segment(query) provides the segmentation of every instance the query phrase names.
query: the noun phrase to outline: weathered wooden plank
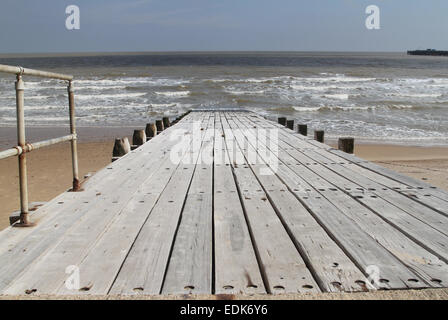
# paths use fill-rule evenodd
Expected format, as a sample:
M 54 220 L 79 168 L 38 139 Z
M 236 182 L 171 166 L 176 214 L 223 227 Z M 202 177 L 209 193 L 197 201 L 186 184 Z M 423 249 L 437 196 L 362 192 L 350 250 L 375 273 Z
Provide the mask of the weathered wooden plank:
M 205 294 L 212 294 L 212 247 L 213 229 L 212 225 L 213 195 L 212 189 L 213 179 L 213 160 L 214 128 L 210 128 L 213 130 L 207 130 L 208 134 L 204 139 L 197 164 L 187 196 L 183 211 L 181 220 L 172 251 L 162 290 L 162 294 L 180 294 L 184 293 Z
M 337 164 L 333 164 L 326 167 L 336 167 L 332 171 L 339 173 L 357 183 L 361 187 L 373 190 L 377 197 L 383 198 L 416 218 L 420 218 L 422 222 L 427 223 L 440 232 L 445 233 L 447 229 L 445 219 L 432 210 L 430 210 L 417 203 L 410 201 L 401 195 L 380 185 L 379 184 L 362 177 L 353 172 Z M 432 247 L 434 241 L 430 239 L 430 233 L 426 233 L 424 237 L 421 239 L 422 234 L 420 233 L 418 237 L 413 236 L 413 238 L 417 238 L 426 242 Z M 425 226 L 418 223 L 419 227 L 415 226 L 415 232 L 421 232 L 421 229 L 426 230 Z M 313 150 L 311 152 L 313 159 L 319 158 L 316 160 L 324 163 L 325 159 L 317 157 Z M 416 222 L 411 217 L 412 223 L 407 223 L 407 227 L 406 229 L 409 233 L 409 224 L 412 225 Z M 406 216 L 401 216 L 404 220 L 402 225 L 406 226 L 406 221 L 405 223 Z M 435 236 L 441 240 L 443 239 L 436 232 Z M 323 151 L 316 150 L 315 152 L 319 152 L 320 154 L 324 154 Z M 335 183 L 340 187 L 343 185 L 340 183 Z M 315 167 L 310 167 L 314 170 Z M 326 156 L 329 153 L 325 153 Z
M 429 209 L 411 201 L 391 190 L 384 190 L 380 187 L 370 183 L 362 185 L 361 188 L 354 186 L 344 178 L 333 173 L 322 174 L 322 170 L 318 170 L 319 166 L 309 166 L 309 168 L 322 176 L 327 178 L 334 186 L 346 191 L 354 197 L 357 201 L 365 204 L 372 210 L 388 221 L 395 227 L 409 235 L 411 239 L 418 239 L 418 243 L 434 253 L 444 249 L 444 244 L 448 242 L 442 234 L 433 231 L 439 230 L 441 232 L 446 229 L 446 222 L 441 220 L 441 216 L 436 215 Z M 322 188 L 318 185 L 318 191 L 332 190 L 329 186 Z M 437 253 L 438 257 L 445 259 L 445 255 Z M 347 177 L 352 177 L 348 172 L 343 175 Z M 333 172 L 341 172 L 339 167 Z M 346 198 L 345 201 L 350 203 L 350 199 Z M 436 230 L 431 231 L 431 227 L 435 228 Z M 365 199 L 370 199 L 368 204 Z M 353 205 L 357 205 L 352 201 Z M 330 167 L 334 165 L 327 165 Z
M 153 209 L 150 216 L 143 226 L 118 275 L 112 287 L 110 293 L 115 294 L 159 294 L 161 291 L 165 273 L 177 228 L 187 192 L 199 157 L 197 156 L 193 158 L 193 163 L 189 162 L 181 165 L 167 185 L 159 200 Z M 197 145 L 193 142 L 193 150 L 190 152 L 194 155 L 198 155 L 201 145 Z M 201 136 L 201 132 L 196 129 L 191 134 Z
M 368 274 L 371 267 L 378 268 L 381 274 L 381 278 L 380 283 L 385 284 L 389 287 L 394 289 L 407 288 L 427 287 L 428 285 L 404 266 L 401 261 L 380 245 L 355 224 L 344 213 L 344 208 L 339 206 L 339 204 L 324 200 L 320 194 L 317 194 L 313 197 L 302 197 L 303 200 L 307 207 L 313 212 L 320 223 L 325 225 L 325 227 L 332 237 L 336 238 L 340 245 L 347 250 L 356 263 Z M 417 279 L 418 281 L 413 281 L 408 279 Z M 327 212 L 331 212 L 330 216 Z
M 345 167 L 349 167 L 366 177 L 370 178 L 377 183 L 383 184 L 386 186 L 404 194 L 410 192 L 402 189 L 406 188 L 408 189 L 413 187 L 407 186 L 403 183 L 396 181 L 389 177 L 384 176 L 375 172 L 359 166 L 358 163 L 365 163 L 369 167 L 371 164 L 363 160 L 347 154 L 342 154 L 345 158 L 328 152 L 325 150 L 318 148 L 307 150 L 307 153 L 317 153 L 327 159 L 323 163 L 328 165 L 327 161 L 334 161 L 330 164 L 341 164 Z M 446 208 L 445 201 L 440 198 L 441 193 L 448 196 L 448 193 L 440 192 L 435 188 L 428 185 L 430 189 L 422 190 L 417 190 L 412 194 L 420 194 L 424 193 L 424 197 L 417 197 L 417 200 L 431 208 L 436 210 L 445 215 Z M 358 162 L 356 164 L 346 163 L 347 159 Z M 280 130 L 283 136 L 289 130 Z M 291 150 L 285 147 L 284 147 L 285 150 Z M 418 189 L 422 189 L 422 187 L 418 187 Z M 432 199 L 428 197 L 432 195 Z M 427 201 L 422 201 L 423 198 Z M 292 143 L 290 147 L 293 147 Z
M 380 175 L 375 172 L 366 169 L 354 163 L 344 164 L 326 163 L 324 156 L 313 151 L 309 151 L 309 156 L 328 167 L 335 167 L 334 171 L 344 175 L 365 188 L 377 190 L 380 196 L 384 197 L 387 201 L 395 201 L 404 210 L 408 209 L 412 212 L 416 211 L 421 212 L 416 216 L 421 216 L 422 220 L 430 224 L 440 231 L 445 232 L 448 228 L 446 228 L 446 219 L 438 216 L 437 212 L 448 217 L 448 202 L 445 201 L 431 194 L 432 188 L 429 191 L 421 189 L 414 189 L 401 183 Z M 412 201 L 401 195 L 402 194 L 409 196 L 414 200 L 418 200 L 419 203 Z M 432 209 L 425 208 L 422 204 Z M 438 225 L 442 225 L 441 229 Z M 392 190 L 396 192 L 387 191 Z
M 444 234 L 448 236 L 448 217 L 447 217 L 432 209 L 419 203 L 414 201 L 408 197 L 396 192 L 391 192 L 388 190 L 381 189 L 379 190 L 375 190 L 374 193 L 389 202 L 392 203 L 415 218 L 427 224 L 433 228 Z M 448 243 L 448 237 L 447 239 L 447 245 Z
M 145 179 L 140 170 L 151 167 L 153 163 L 149 162 L 139 167 L 127 168 L 128 174 L 124 177 L 116 176 L 112 175 L 100 183 L 109 183 L 101 188 L 102 192 L 95 192 L 95 190 L 86 190 L 83 194 L 77 193 L 73 200 L 77 202 L 67 204 L 59 202 L 42 209 L 47 210 L 52 207 L 59 213 L 63 211 L 63 214 L 55 215 L 46 221 L 41 221 L 39 225 L 25 238 L 18 242 L 16 246 L 12 249 L 4 252 L 0 257 L 0 261 L 6 261 L 0 265 L 1 272 L 0 277 L 0 290 L 4 289 L 9 283 L 36 260 L 40 256 L 54 248 L 69 230 L 76 230 L 81 223 L 99 217 L 103 223 L 107 223 L 108 219 L 112 217 L 116 211 L 123 207 L 137 187 L 135 184 L 135 178 Z M 119 185 L 122 187 L 124 192 L 119 195 L 113 195 Z M 167 148 L 161 150 L 160 157 L 162 157 L 163 151 L 168 150 L 168 145 Z M 87 215 L 88 212 L 96 212 L 96 215 Z M 108 202 L 114 203 L 108 204 L 105 213 L 103 210 Z M 156 157 L 153 161 L 158 161 Z M 24 229 L 16 231 L 17 233 Z M 100 231 L 98 224 L 98 232 Z
M 448 265 L 437 257 L 409 238 L 399 230 L 395 228 L 366 207 L 350 198 L 350 196 L 340 191 L 332 190 L 325 190 L 320 193 L 333 203 L 337 203 L 342 212 L 354 221 L 363 230 L 370 235 L 379 243 L 393 254 L 410 269 L 432 286 L 436 287 L 448 283 Z
M 371 191 L 377 196 L 393 204 L 400 209 L 415 218 L 437 230 L 445 234 L 448 230 L 448 219 L 439 213 L 414 201 L 407 197 L 399 193 L 394 189 L 390 189 L 352 171 L 339 164 L 321 164 L 323 165 L 310 166 L 311 169 L 323 177 L 325 177 L 335 185 L 348 191 L 355 194 L 367 190 Z M 312 154 L 313 158 L 322 163 L 324 162 L 318 155 Z M 333 173 L 328 172 L 328 170 L 322 168 L 322 166 L 331 169 Z
M 402 183 L 411 187 L 417 188 L 421 188 L 431 190 L 431 194 L 435 195 L 443 199 L 448 198 L 448 192 L 445 191 L 431 185 L 422 181 L 402 174 L 387 168 L 381 166 L 371 162 L 366 161 L 355 156 L 350 154 L 345 153 L 335 149 L 332 149 L 331 152 L 339 157 L 358 164 L 360 166 L 384 176 Z
M 115 220 L 116 217 L 128 206 L 134 206 L 132 199 L 133 194 L 135 194 L 141 183 L 146 181 L 151 178 L 153 174 L 158 172 L 161 165 L 170 162 L 164 154 L 166 150 L 161 150 L 159 158 L 152 159 L 156 162 L 149 162 L 147 167 L 138 168 L 138 175 L 122 184 L 117 188 L 116 184 L 109 185 L 107 189 L 103 187 L 103 192 L 85 218 L 70 228 L 61 240 L 57 242 L 55 246 L 49 250 L 41 257 L 30 265 L 27 270 L 13 285 L 6 289 L 5 293 L 12 294 L 19 294 L 29 290 L 45 294 L 50 294 L 62 286 L 67 275 L 65 273 L 66 268 L 71 265 L 77 266 L 82 258 L 86 256 L 92 247 Z M 88 282 L 84 288 L 91 286 Z M 85 281 L 93 280 L 85 277 Z M 35 274 L 41 275 L 36 279 Z
M 372 180 L 377 183 L 387 187 L 407 196 L 411 197 L 415 201 L 427 206 L 432 209 L 437 211 L 443 215 L 448 216 L 448 201 L 444 200 L 448 198 L 448 193 L 433 186 L 427 185 L 427 187 L 415 186 L 415 184 L 420 182 L 414 179 L 414 186 L 410 186 L 403 182 L 395 180 L 392 178 L 366 168 L 371 166 L 372 164 L 365 161 L 362 162 L 352 163 L 339 162 L 339 164 Z M 314 152 L 318 153 L 327 158 L 338 161 L 345 160 L 345 159 L 327 152 L 324 153 L 320 150 L 314 150 Z
M 257 293 L 266 293 L 266 292 L 249 232 L 233 175 L 221 125 L 219 118 L 219 124 L 215 133 L 214 164 L 214 214 L 215 258 L 215 294 L 235 294 L 242 293 L 246 294 Z
M 318 143 L 250 113 L 230 112 L 222 113 L 194 112 L 138 149 L 110 165 L 91 178 L 81 193 L 64 193 L 43 207 L 33 216 L 40 220 L 37 227 L 26 229 L 8 229 L 0 233 L 0 293 L 19 294 L 37 289 L 36 293 L 68 294 L 224 293 L 273 293 L 321 290 L 326 291 L 355 291 L 368 285 L 369 266 L 379 267 L 380 288 L 416 288 L 445 286 L 448 281 L 448 247 L 447 193 L 424 183 L 389 172 L 358 158 L 338 154 L 330 147 Z M 172 130 L 189 128 L 202 122 L 196 130 L 203 141 L 182 152 L 194 162 L 173 165 L 167 157 L 179 143 L 169 140 Z M 72 265 L 80 269 L 81 291 L 67 290 L 63 283 L 68 276 L 65 268 Z M 256 141 L 256 128 L 278 129 L 278 141 Z M 214 164 L 196 163 L 207 147 L 214 150 Z M 224 164 L 217 163 L 217 158 L 225 155 Z M 275 175 L 263 175 L 262 171 L 274 171 Z M 261 160 L 250 157 L 254 152 Z M 220 130 L 214 130 L 216 121 Z
M 399 192 L 428 207 L 433 209 L 437 211 L 445 216 L 448 216 L 448 193 L 447 198 L 441 199 L 438 194 L 433 194 L 431 189 L 416 188 L 418 189 L 406 190 L 407 189 L 399 190 Z
M 405 197 L 374 182 L 362 177 L 342 166 L 338 164 L 327 164 L 326 167 L 333 169 L 334 173 L 323 170 L 319 164 L 313 163 L 309 168 L 328 180 L 335 186 L 349 191 L 359 201 L 367 205 L 364 199 L 361 195 L 369 188 L 376 198 L 370 197 L 370 208 L 395 226 L 399 228 L 413 239 L 418 239 L 418 243 L 437 255 L 440 259 L 445 259 L 445 255 L 437 251 L 447 251 L 443 249 L 447 241 L 442 234 L 437 232 L 433 233 L 429 227 L 423 224 L 428 224 L 437 230 L 443 233 L 446 228 L 446 223 L 443 217 L 439 216 L 429 209 L 411 201 Z M 319 155 L 310 151 L 313 160 L 325 163 L 326 159 Z M 302 161 L 306 161 L 307 156 L 297 157 L 297 150 L 287 150 L 295 157 Z M 347 180 L 346 178 L 350 179 L 358 184 L 358 189 L 352 182 Z M 391 214 L 388 218 L 393 219 L 393 222 L 383 215 L 387 213 Z M 324 186 L 320 191 L 325 191 L 330 186 Z M 322 188 L 322 182 L 320 181 L 316 188 Z M 302 176 L 306 173 L 302 170 L 301 174 Z M 384 199 L 390 202 L 384 204 Z M 381 210 L 374 206 L 380 206 Z M 419 217 L 422 221 L 416 221 Z M 344 176 L 339 176 L 336 172 Z M 372 199 L 376 199 L 374 204 Z M 307 180 L 310 181 L 309 175 Z M 408 212 L 411 216 L 406 215 Z M 396 207 L 391 206 L 392 203 Z
M 3 275 L 13 275 L 20 271 L 20 265 L 26 265 L 42 252 L 31 248 L 50 237 L 50 242 L 45 243 L 54 243 L 59 234 L 63 234 L 67 227 L 71 227 L 77 221 L 85 214 L 85 210 L 93 205 L 91 199 L 96 197 L 100 193 L 104 193 L 104 188 L 113 183 L 121 184 L 128 179 L 134 179 L 129 173 L 128 169 L 134 170 L 141 165 L 142 157 L 140 157 L 143 151 L 153 158 L 156 156 L 151 149 L 168 151 L 171 145 L 164 140 L 165 136 L 158 140 L 155 140 L 141 149 L 134 151 L 123 157 L 126 161 L 117 161 L 101 170 L 87 181 L 89 183 L 84 183 L 82 187 L 84 191 L 75 193 L 71 192 L 66 192 L 60 195 L 37 210 L 33 215 L 33 220 L 39 223 L 35 227 L 18 230 L 10 227 L 0 232 L 0 255 L 6 252 L 5 260 L 10 261 L 19 257 L 14 250 L 8 251 L 14 247 L 19 252 L 26 250 L 29 259 L 22 263 L 14 263 L 17 265 L 11 270 L 2 272 Z M 43 245 L 39 248 L 44 248 L 48 245 Z M 64 212 L 63 217 L 58 213 Z M 71 216 L 74 211 L 73 221 Z M 178 126 L 183 128 L 184 124 Z
M 83 185 L 85 192 L 73 193 L 64 193 L 41 208 L 33 215 L 33 219 L 39 219 L 39 224 L 33 228 L 21 229 L 9 228 L 0 233 L 1 238 L 0 251 L 5 253 L 1 258 L 10 263 L 2 263 L 3 268 L 0 283 L 0 287 L 4 286 L 14 277 L 18 274 L 45 250 L 57 243 L 57 239 L 64 234 L 69 227 L 73 227 L 94 203 L 91 199 L 97 200 L 100 196 L 105 194 L 111 184 L 121 185 L 124 181 L 133 179 L 135 173 L 129 174 L 128 170 L 135 171 L 139 174 L 137 169 L 142 161 L 147 161 L 140 155 L 145 149 L 149 149 L 148 154 L 152 153 L 150 147 L 163 152 L 168 152 L 171 143 L 167 142 L 162 135 L 159 140 L 155 139 L 149 144 L 108 166 L 89 179 L 89 183 Z M 89 188 L 90 183 L 97 188 Z M 181 127 L 186 124 L 181 124 L 176 127 Z
M 81 288 L 91 288 L 80 292 L 82 293 L 91 294 L 107 294 L 118 273 L 120 268 L 132 245 L 141 227 L 147 218 L 177 166 L 177 164 L 167 157 L 161 167 L 154 176 L 144 182 L 139 188 L 138 192 L 131 200 L 120 214 L 112 225 L 89 253 L 79 266 L 81 276 Z M 79 292 L 71 290 L 69 291 L 62 287 L 58 291 L 59 294 L 81 294 Z M 185 142 L 190 143 L 191 139 Z M 183 154 L 189 150 L 187 148 Z
M 367 279 L 331 238 L 306 209 L 278 178 L 273 170 L 266 174 L 266 166 L 262 164 L 249 164 L 277 212 L 294 241 L 297 247 L 310 266 L 321 289 L 325 291 L 333 292 L 344 291 L 359 291 L 366 290 Z M 241 132 L 235 132 L 236 138 L 240 143 L 243 138 Z M 251 144 L 249 152 L 257 152 Z M 264 147 L 258 146 L 258 150 Z M 228 122 L 234 124 L 233 120 Z
M 345 291 L 345 292 L 366 290 L 366 281 L 365 277 L 353 263 L 315 220 L 306 209 L 290 191 L 284 186 L 279 185 L 279 180 L 273 175 L 260 175 L 260 168 L 255 167 L 254 171 L 258 173 L 257 176 L 264 186 L 269 186 L 270 190 L 266 191 L 268 197 L 283 221 L 285 227 L 291 235 L 303 258 L 307 261 L 313 272 L 320 287 L 323 291 L 332 292 Z
M 362 159 L 357 158 L 353 156 L 339 151 L 330 147 L 316 148 L 316 146 L 324 147 L 320 144 L 308 139 L 292 133 L 292 131 L 284 130 L 280 130 L 280 137 L 293 148 L 295 148 L 304 153 L 306 148 L 307 153 L 317 153 L 328 158 L 327 162 L 333 161 L 332 165 L 338 163 L 348 167 L 353 164 L 349 162 L 353 162 L 357 164 L 361 163 L 367 166 L 377 166 Z M 363 175 L 377 182 L 385 185 L 391 188 L 406 187 L 405 183 L 391 179 L 390 177 L 376 173 L 358 165 L 354 165 L 352 169 L 357 171 Z M 296 139 L 290 138 L 293 134 Z M 279 129 L 284 129 L 280 125 Z M 409 180 L 406 176 L 405 181 Z M 333 151 L 330 153 L 326 151 Z M 391 173 L 395 174 L 397 173 L 393 172 Z
M 413 216 L 409 218 L 414 222 L 408 223 L 406 230 L 410 233 L 409 225 L 413 225 L 417 233 L 427 229 L 419 223 L 415 224 L 413 217 L 421 220 L 421 222 L 429 225 L 438 231 L 446 234 L 448 221 L 436 212 L 419 204 L 409 200 L 408 198 L 373 181 L 352 171 L 344 166 L 339 164 L 327 163 L 328 159 L 313 151 L 308 151 L 306 156 L 294 149 L 284 150 L 303 164 L 308 164 L 310 169 L 322 177 L 324 177 L 335 186 L 354 194 L 358 200 L 357 193 L 367 190 L 373 190 L 377 197 L 380 197 L 398 207 L 397 209 L 402 215 L 403 211 Z M 429 238 L 430 233 L 426 233 L 422 240 L 428 243 L 431 248 L 434 245 L 433 240 Z M 406 224 L 406 216 L 401 215 L 402 223 Z M 326 168 L 332 169 L 332 172 Z M 434 235 L 439 238 L 438 234 Z M 304 171 L 302 175 L 307 173 Z M 375 208 L 371 208 L 375 211 Z
M 405 212 L 401 210 L 393 204 L 388 202 L 381 198 L 373 192 L 365 192 L 356 196 L 358 201 L 364 204 L 390 224 L 435 255 L 446 262 L 448 262 L 448 244 L 447 237 L 433 228 Z
M 408 281 L 408 279 L 415 279 L 415 276 L 408 270 L 393 256 L 389 252 L 378 246 L 376 242 L 352 223 L 354 222 L 343 215 L 336 213 L 340 212 L 339 208 L 329 202 L 324 200 L 321 194 L 316 192 L 311 192 L 309 196 L 303 196 L 303 192 L 299 192 L 298 196 L 308 207 L 319 222 L 331 235 L 333 239 L 337 239 L 338 243 L 344 247 L 346 252 L 365 270 L 371 265 L 380 266 L 383 275 L 387 275 L 388 285 L 393 288 L 415 287 L 415 281 Z M 286 174 L 279 172 L 278 174 L 290 188 L 293 193 L 296 186 L 306 184 L 303 180 L 299 179 L 295 182 L 291 183 L 296 177 L 290 174 Z M 298 178 L 303 172 L 302 171 L 296 173 Z M 423 279 L 419 286 L 425 286 Z M 375 254 L 371 255 L 374 250 L 378 251 Z M 307 180 L 312 185 L 312 180 Z M 291 167 L 293 172 L 295 167 Z M 329 216 L 328 212 L 333 212 Z M 283 154 L 280 151 L 279 156 Z M 355 247 L 352 243 L 356 243 Z
M 388 188 L 393 189 L 402 189 L 411 188 L 406 185 L 402 183 L 381 175 L 362 167 L 357 164 L 351 163 L 343 163 L 342 166 L 352 171 L 354 175 L 359 174 L 371 180 Z
M 288 235 L 277 215 L 267 199 L 267 196 L 255 178 L 245 159 L 240 163 L 233 163 L 233 170 L 243 204 L 248 224 L 252 235 L 254 246 L 258 256 L 259 261 L 269 292 L 276 294 L 288 292 L 316 292 L 320 291 L 318 286 L 303 260 Z M 230 131 L 226 131 L 226 144 L 228 145 L 230 140 L 235 140 Z M 236 154 L 242 151 L 239 149 L 235 148 Z M 228 126 L 223 122 L 224 129 Z
M 13 249 L 16 246 L 34 231 L 37 227 L 29 228 L 24 228 L 24 232 L 17 232 L 17 228 L 9 226 L 0 232 L 0 256 L 6 252 Z M 39 225 L 45 224 L 52 212 L 54 215 L 54 211 L 50 209 L 55 207 L 55 204 L 60 203 L 68 202 L 72 200 L 72 198 L 76 198 L 76 194 L 71 192 L 64 192 L 56 197 L 51 201 L 47 202 L 37 210 L 33 214 L 32 221 Z

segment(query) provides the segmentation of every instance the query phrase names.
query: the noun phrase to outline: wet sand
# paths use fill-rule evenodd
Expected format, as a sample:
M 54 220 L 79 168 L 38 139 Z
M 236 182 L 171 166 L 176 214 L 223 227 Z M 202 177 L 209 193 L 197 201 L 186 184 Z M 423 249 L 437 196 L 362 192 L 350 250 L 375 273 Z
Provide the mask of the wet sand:
M 365 144 L 356 146 L 355 151 L 356 155 L 410 176 L 424 180 L 429 183 L 448 190 L 448 147 L 415 147 L 384 145 Z M 28 162 L 29 202 L 44 202 L 50 200 L 71 187 L 72 177 L 70 143 L 66 143 L 31 152 L 28 156 Z M 114 136 L 129 136 L 133 131 L 129 128 L 120 128 L 117 132 L 112 129 L 101 129 L 97 131 L 82 130 L 79 152 L 80 178 L 90 172 L 95 172 L 104 167 L 111 161 Z M 6 228 L 9 224 L 9 215 L 19 208 L 18 178 L 17 157 L 0 160 L 0 229 Z M 35 135 L 38 133 L 45 137 L 48 133 L 46 129 L 41 128 L 34 131 L 33 141 L 38 141 L 41 137 Z M 2 135 L 2 143 L 8 140 L 5 135 Z M 11 132 L 10 128 L 1 130 Z M 93 142 L 90 136 L 95 137 Z M 1 149 L 7 148 L 4 145 Z

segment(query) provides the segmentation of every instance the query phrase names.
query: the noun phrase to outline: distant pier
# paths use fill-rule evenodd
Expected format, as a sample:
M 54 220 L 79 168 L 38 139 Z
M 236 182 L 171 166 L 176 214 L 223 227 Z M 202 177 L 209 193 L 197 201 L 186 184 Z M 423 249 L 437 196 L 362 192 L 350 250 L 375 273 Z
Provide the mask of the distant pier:
M 407 54 L 410 55 L 430 56 L 448 56 L 448 51 L 441 51 L 433 49 L 429 49 L 425 50 L 415 50 L 407 51 Z

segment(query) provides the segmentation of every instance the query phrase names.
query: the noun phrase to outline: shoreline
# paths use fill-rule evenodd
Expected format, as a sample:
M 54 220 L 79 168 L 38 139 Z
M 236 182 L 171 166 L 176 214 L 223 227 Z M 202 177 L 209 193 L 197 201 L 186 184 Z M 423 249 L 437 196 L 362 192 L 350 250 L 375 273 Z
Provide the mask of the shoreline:
M 389 140 L 359 137 L 347 135 L 333 136 L 325 136 L 325 143 L 334 147 L 337 148 L 338 140 L 341 137 L 353 137 L 355 140 L 355 145 L 381 145 L 395 147 L 408 147 L 425 148 L 429 147 L 442 148 L 448 148 L 448 139 L 442 138 L 438 138 L 430 137 L 426 139 L 395 139 Z
M 137 126 L 117 126 L 91 127 L 77 126 L 78 143 L 91 143 L 112 141 L 113 143 L 114 138 L 123 137 L 127 136 L 132 137 L 134 129 L 137 129 Z M 52 138 L 54 138 L 66 135 L 70 133 L 69 126 L 26 126 L 26 134 L 27 142 L 31 143 Z M 17 145 L 17 132 L 15 126 L 0 127 L 0 150 L 8 149 Z M 141 125 L 138 129 L 144 129 L 145 125 Z
M 448 190 L 448 147 L 401 146 L 382 144 L 368 144 L 356 143 L 355 148 L 355 155 L 382 165 L 396 171 L 424 181 L 438 187 Z M 50 200 L 71 187 L 72 178 L 70 143 L 62 143 L 46 148 L 33 151 L 28 156 L 28 176 L 29 202 L 44 202 Z M 103 168 L 111 162 L 114 137 L 122 137 L 127 136 L 130 140 L 133 132 L 129 127 L 120 127 L 118 131 L 112 130 L 85 132 L 81 131 L 80 140 L 78 145 L 79 171 L 81 180 L 87 173 L 96 172 Z M 0 231 L 9 225 L 9 217 L 11 213 L 19 208 L 18 175 L 17 157 L 12 157 L 0 161 L 0 202 L 2 206 L 0 210 Z M 39 134 L 47 134 L 46 129 Z M 58 134 L 51 128 L 53 135 Z M 37 135 L 32 137 L 38 139 Z M 1 133 L 4 128 L 0 128 Z
M 448 160 L 448 146 L 424 146 L 402 145 L 375 143 L 367 143 L 357 142 L 355 141 L 355 145 L 354 154 L 364 159 L 375 162 L 388 161 L 409 161 L 432 160 Z M 327 144 L 337 149 L 337 145 L 333 143 L 327 143 Z

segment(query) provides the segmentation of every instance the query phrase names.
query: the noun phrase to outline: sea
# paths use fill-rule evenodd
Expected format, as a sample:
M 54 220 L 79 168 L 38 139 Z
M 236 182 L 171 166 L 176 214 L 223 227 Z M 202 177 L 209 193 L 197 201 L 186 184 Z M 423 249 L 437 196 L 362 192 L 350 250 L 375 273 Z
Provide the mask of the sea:
M 0 55 L 0 64 L 4 64 L 71 74 L 74 78 L 77 125 L 81 127 L 100 127 L 141 126 L 163 115 L 173 117 L 190 109 L 221 107 L 241 108 L 253 111 L 274 120 L 281 115 L 308 125 L 309 130 L 324 129 L 328 138 L 351 136 L 366 142 L 423 145 L 448 145 L 448 57 L 408 56 L 404 53 L 278 52 L 216 52 L 210 53 L 170 52 L 166 53 L 121 53 L 26 55 Z M 66 84 L 62 81 L 25 76 L 25 113 L 27 126 L 68 126 L 68 107 Z M 0 127 L 16 126 L 15 107 L 14 75 L 0 74 Z

